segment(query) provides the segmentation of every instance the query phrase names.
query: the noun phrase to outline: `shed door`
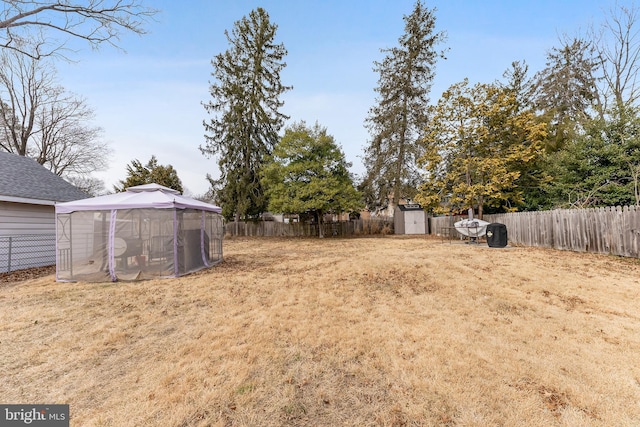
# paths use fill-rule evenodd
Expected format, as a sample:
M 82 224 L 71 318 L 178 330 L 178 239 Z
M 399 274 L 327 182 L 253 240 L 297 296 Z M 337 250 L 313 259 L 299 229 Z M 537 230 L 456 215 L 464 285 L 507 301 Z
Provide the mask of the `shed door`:
M 423 211 L 406 211 L 405 214 L 405 234 L 426 234 L 425 221 L 425 215 Z

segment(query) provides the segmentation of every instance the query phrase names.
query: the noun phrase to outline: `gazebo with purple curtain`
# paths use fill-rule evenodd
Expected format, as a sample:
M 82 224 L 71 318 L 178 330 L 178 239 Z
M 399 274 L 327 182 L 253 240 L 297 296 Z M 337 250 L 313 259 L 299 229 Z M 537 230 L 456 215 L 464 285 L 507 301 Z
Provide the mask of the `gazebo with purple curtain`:
M 177 277 L 215 265 L 223 259 L 222 245 L 224 230 L 220 207 L 183 196 L 178 191 L 156 184 L 148 184 L 127 188 L 125 192 L 57 204 L 55 208 L 56 214 L 56 277 L 58 281 L 102 281 L 135 280 L 154 278 Z

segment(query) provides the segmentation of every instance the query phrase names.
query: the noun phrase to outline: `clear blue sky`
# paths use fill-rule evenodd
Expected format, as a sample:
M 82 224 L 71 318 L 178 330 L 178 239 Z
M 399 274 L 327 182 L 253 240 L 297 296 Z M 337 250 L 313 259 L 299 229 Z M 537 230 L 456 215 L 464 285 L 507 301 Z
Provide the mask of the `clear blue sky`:
M 294 88 L 283 97 L 285 104 L 282 111 L 296 121 L 316 122 L 325 127 L 342 147 L 348 161 L 353 163 L 351 171 L 359 175 L 364 172 L 361 157 L 369 136 L 363 124 L 368 111 L 374 103 L 378 75 L 372 71 L 373 62 L 382 59 L 381 49 L 395 46 L 404 29 L 402 17 L 412 11 L 414 0 L 154 0 L 147 0 L 147 5 L 161 10 L 155 21 L 146 25 L 149 33 L 143 36 L 125 35 L 120 43 L 126 52 L 105 46 L 94 52 L 87 45 L 72 43 L 72 47 L 80 50 L 74 55 L 75 63 L 57 63 L 60 82 L 67 90 L 85 98 L 96 114 L 95 124 L 104 129 L 104 138 L 113 150 L 110 170 L 95 175 L 105 181 L 108 190 L 126 175 L 126 167 L 134 158 L 146 163 L 155 154 L 160 164 L 173 165 L 187 190 L 195 196 L 208 190 L 206 175 L 220 176 L 216 160 L 204 157 L 197 148 L 205 142 L 202 121 L 209 118 L 200 103 L 211 99 L 208 90 L 212 58 L 229 47 L 223 31 L 231 30 L 235 22 L 257 7 L 263 7 L 278 27 L 277 38 L 288 49 L 287 66 L 281 75 L 283 83 Z M 449 38 L 441 47 L 450 49 L 445 60 L 438 62 L 431 98 L 434 104 L 445 89 L 467 77 L 473 83 L 498 81 L 514 60 L 525 60 L 533 73 L 543 68 L 546 51 L 557 45 L 560 35 L 584 33 L 589 25 L 601 23 L 605 12 L 615 5 L 614 0 L 438 0 L 425 2 L 428 8 L 436 8 L 437 30 L 446 32 Z M 630 0 L 617 3 L 630 4 Z

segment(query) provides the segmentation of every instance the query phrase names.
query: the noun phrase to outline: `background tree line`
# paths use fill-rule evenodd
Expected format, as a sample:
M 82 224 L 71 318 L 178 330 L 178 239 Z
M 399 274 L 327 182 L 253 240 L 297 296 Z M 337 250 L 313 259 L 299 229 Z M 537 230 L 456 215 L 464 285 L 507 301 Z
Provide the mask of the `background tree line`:
M 418 0 L 410 14 L 404 16 L 405 30 L 395 47 L 383 49 L 384 59 L 373 66 L 379 76 L 376 101 L 365 123 L 371 136 L 364 153 L 365 175 L 357 182 L 362 204 L 372 211 L 379 211 L 402 200 L 416 200 L 433 213 L 461 213 L 472 207 L 479 213 L 640 203 L 637 99 L 638 91 L 634 78 L 638 71 L 637 8 L 613 7 L 600 27 L 590 29 L 584 36 L 563 36 L 547 53 L 546 68 L 531 74 L 525 61 L 514 61 L 499 81 L 471 84 L 466 80 L 454 84 L 434 102 L 429 98 L 437 62 L 445 58 L 446 32 L 436 30 L 436 11 L 428 8 Z M 274 179 L 274 158 L 291 167 L 304 157 L 303 146 L 288 147 L 287 159 L 273 155 L 285 117 L 278 114 L 279 96 L 290 88 L 280 85 L 279 72 L 284 66 L 284 47 L 271 42 L 277 28 L 262 8 L 237 23 L 231 36 L 227 35 L 231 49 L 213 59 L 212 101 L 204 106 L 214 117 L 205 126 L 209 134 L 202 150 L 205 155 L 217 155 L 222 177 L 212 182 L 212 196 L 224 207 L 228 218 L 251 219 L 269 207 L 282 211 L 297 209 L 292 197 L 314 187 L 283 175 Z M 329 199 L 328 195 L 317 192 L 318 202 Z M 318 134 L 317 130 L 306 129 L 307 138 Z M 275 197 L 281 204 L 269 202 L 269 196 Z M 284 133 L 300 132 L 295 126 Z M 269 44 L 262 41 L 265 34 L 270 38 Z M 273 29 L 262 34 L 256 29 Z
M 212 62 L 213 69 L 210 90 L 211 100 L 203 104 L 211 119 L 204 122 L 206 141 L 200 148 L 203 155 L 217 158 L 221 178 L 215 180 L 208 175 L 211 186 L 210 197 L 222 207 L 222 214 L 226 219 L 235 221 L 257 219 L 264 212 L 311 214 L 320 224 L 325 213 L 342 213 L 361 208 L 360 196 L 354 187 L 353 178 L 348 171 L 350 164 L 345 161 L 344 154 L 331 135 L 319 124 L 309 128 L 303 121 L 292 124 L 279 136 L 288 117 L 279 110 L 283 105 L 280 96 L 293 88 L 282 83 L 280 74 L 286 65 L 285 58 L 287 51 L 283 44 L 276 42 L 277 25 L 271 22 L 268 13 L 262 8 L 257 8 L 235 23 L 231 32 L 225 31 L 230 49 L 215 56 Z
M 371 138 L 365 154 L 366 175 L 361 183 L 369 210 L 379 210 L 397 204 L 400 199 L 414 199 L 434 213 L 464 213 L 472 206 L 476 213 L 578 207 L 639 204 L 640 150 L 638 136 L 638 88 L 636 81 L 639 63 L 638 8 L 614 5 L 599 27 L 593 27 L 583 36 L 563 36 L 547 53 L 546 67 L 531 75 L 525 62 L 515 61 L 499 81 L 470 85 L 467 80 L 453 84 L 432 104 L 427 96 L 434 74 L 435 61 L 441 58 L 434 47 L 446 37 L 433 32 L 434 11 L 426 13 L 418 1 L 412 14 L 405 17 L 405 32 L 396 48 L 382 51 L 388 53 L 382 63 L 376 63 L 379 79 L 377 104 L 371 109 L 368 121 Z M 430 29 L 421 33 L 417 22 Z M 405 110 L 412 102 L 412 111 Z
M 498 81 L 471 84 L 466 80 L 452 84 L 437 100 L 429 97 L 438 62 L 446 57 L 446 32 L 436 30 L 436 11 L 417 0 L 411 12 L 403 17 L 405 26 L 396 46 L 382 49 L 385 58 L 373 65 L 379 76 L 375 100 L 365 124 L 371 135 L 363 155 L 366 173 L 358 179 L 350 175 L 341 149 L 322 125 L 308 126 L 301 120 L 285 128 L 289 117 L 282 113 L 281 95 L 293 88 L 281 82 L 287 50 L 276 38 L 277 28 L 263 8 L 254 9 L 225 33 L 230 47 L 213 58 L 209 100 L 202 104 L 211 117 L 203 123 L 206 135 L 200 153 L 216 159 L 220 178 L 207 177 L 212 185 L 208 197 L 221 206 L 226 219 L 254 219 L 267 210 L 303 210 L 316 213 L 367 208 L 377 212 L 402 200 L 416 200 L 435 213 L 465 212 L 471 206 L 479 213 L 640 203 L 640 155 L 637 74 L 638 70 L 637 7 L 613 6 L 600 25 L 579 36 L 564 36 L 547 53 L 546 67 L 531 74 L 525 62 L 516 60 Z M 144 34 L 143 23 L 156 12 L 135 1 L 93 0 L 89 2 L 9 2 L 0 26 L 3 65 L 0 74 L 0 149 L 31 157 L 60 175 L 90 187 L 91 173 L 104 167 L 110 148 L 100 140 L 100 129 L 91 125 L 92 112 L 84 100 L 57 86 L 52 60 L 65 56 L 64 44 L 48 34 L 83 38 L 92 45 L 114 44 L 122 30 Z M 165 185 L 182 187 L 174 169 L 160 165 L 154 155 L 146 167 L 134 159 L 122 184 L 142 179 L 167 177 Z M 339 194 L 326 189 L 340 188 Z

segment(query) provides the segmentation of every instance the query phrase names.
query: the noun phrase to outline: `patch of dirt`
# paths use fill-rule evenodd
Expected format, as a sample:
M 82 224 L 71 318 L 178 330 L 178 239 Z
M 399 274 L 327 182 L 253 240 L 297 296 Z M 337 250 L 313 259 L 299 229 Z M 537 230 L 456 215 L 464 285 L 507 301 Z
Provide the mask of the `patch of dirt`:
M 11 272 L 0 273 L 0 285 L 6 284 L 10 284 L 47 276 L 55 273 L 56 269 L 55 265 L 51 265 L 53 266 L 37 267 L 13 271 Z

